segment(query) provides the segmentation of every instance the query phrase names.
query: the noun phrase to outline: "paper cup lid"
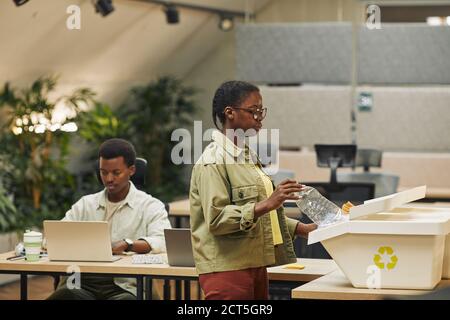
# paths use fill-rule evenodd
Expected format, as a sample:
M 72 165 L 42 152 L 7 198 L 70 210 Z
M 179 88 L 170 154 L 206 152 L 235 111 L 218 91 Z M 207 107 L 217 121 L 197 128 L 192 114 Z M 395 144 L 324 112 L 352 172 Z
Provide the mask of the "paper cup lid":
M 41 232 L 31 231 L 27 231 L 24 235 L 24 236 L 29 237 L 38 237 L 42 236 L 42 233 Z

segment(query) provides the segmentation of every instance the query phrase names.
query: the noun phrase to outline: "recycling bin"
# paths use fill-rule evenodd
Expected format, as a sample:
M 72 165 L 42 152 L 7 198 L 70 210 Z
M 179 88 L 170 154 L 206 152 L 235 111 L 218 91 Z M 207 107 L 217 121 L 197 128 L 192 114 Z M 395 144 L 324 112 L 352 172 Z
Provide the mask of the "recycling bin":
M 450 208 L 435 208 L 401 207 L 407 203 L 425 197 L 426 185 L 387 196 L 366 201 L 361 205 L 350 208 L 349 220 L 318 229 L 309 234 L 308 244 L 321 243 L 344 273 L 355 288 L 423 289 L 433 289 L 441 279 L 443 275 L 448 275 L 448 252 L 450 245 L 447 236 L 450 232 Z M 443 273 L 444 255 L 446 256 L 445 269 Z

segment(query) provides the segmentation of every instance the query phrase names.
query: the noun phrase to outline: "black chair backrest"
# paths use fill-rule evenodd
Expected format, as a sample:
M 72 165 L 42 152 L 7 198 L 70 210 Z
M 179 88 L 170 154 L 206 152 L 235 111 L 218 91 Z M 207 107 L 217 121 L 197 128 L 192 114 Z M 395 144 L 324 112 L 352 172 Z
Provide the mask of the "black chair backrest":
M 357 146 L 353 144 L 315 144 L 314 147 L 315 148 L 317 165 L 319 167 L 332 167 L 332 163 L 333 159 L 339 160 L 336 164 L 336 168 L 341 167 L 354 167 L 357 150 Z
M 136 187 L 137 189 L 142 190 L 144 189 L 146 181 L 147 162 L 148 161 L 142 158 L 136 158 L 135 164 L 136 170 L 135 174 L 130 179 Z M 96 163 L 95 168 L 98 181 L 102 184 L 99 167 L 99 162 L 97 159 Z
M 373 199 L 375 192 L 375 183 L 355 183 L 353 182 L 332 184 L 324 182 L 301 182 L 301 183 L 311 187 L 315 188 L 325 197 L 340 207 L 346 202 L 349 201 L 356 205 L 363 203 L 366 200 Z
M 337 184 L 337 169 L 341 167 L 354 167 L 357 149 L 357 146 L 353 144 L 343 144 L 337 145 L 319 144 L 315 144 L 314 146 L 316 153 L 317 167 L 331 167 L 330 184 Z

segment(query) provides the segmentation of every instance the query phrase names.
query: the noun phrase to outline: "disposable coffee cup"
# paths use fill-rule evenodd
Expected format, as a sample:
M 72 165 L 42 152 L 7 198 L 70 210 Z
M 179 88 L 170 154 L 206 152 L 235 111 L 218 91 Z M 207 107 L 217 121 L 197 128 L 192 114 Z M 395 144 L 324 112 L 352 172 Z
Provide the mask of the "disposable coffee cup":
M 29 231 L 28 229 L 24 235 L 24 237 L 25 257 L 27 261 L 37 261 L 39 260 L 42 244 L 42 233 L 34 231 Z

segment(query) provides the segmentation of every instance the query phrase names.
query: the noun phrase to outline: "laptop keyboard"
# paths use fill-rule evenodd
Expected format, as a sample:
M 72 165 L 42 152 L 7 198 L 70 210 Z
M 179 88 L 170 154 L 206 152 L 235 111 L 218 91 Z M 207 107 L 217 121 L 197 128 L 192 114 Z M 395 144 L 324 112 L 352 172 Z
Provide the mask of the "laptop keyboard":
M 167 264 L 167 260 L 165 256 L 166 255 L 146 254 L 136 254 L 132 256 L 132 264 Z

